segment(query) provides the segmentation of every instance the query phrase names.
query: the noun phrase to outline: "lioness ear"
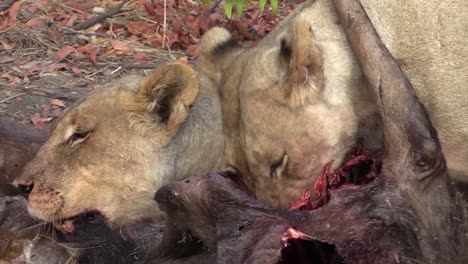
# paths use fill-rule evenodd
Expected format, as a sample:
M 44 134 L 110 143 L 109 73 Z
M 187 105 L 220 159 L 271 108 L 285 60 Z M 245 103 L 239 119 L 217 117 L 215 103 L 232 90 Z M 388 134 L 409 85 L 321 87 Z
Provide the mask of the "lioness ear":
M 219 27 L 214 27 L 203 35 L 201 42 L 200 61 L 200 70 L 213 80 L 216 84 L 220 84 L 222 70 L 231 64 L 233 60 L 242 49 L 226 29 Z
M 321 49 L 316 45 L 315 37 L 310 24 L 305 20 L 299 19 L 294 22 L 292 30 L 281 40 L 280 47 L 280 59 L 286 68 L 286 78 L 284 90 L 287 103 L 293 107 L 311 103 L 319 97 L 324 84 L 323 61 L 323 57 Z
M 160 67 L 155 70 L 140 83 L 140 87 L 138 91 L 134 93 L 124 93 L 123 103 L 126 109 L 132 112 L 141 114 L 138 121 L 132 120 L 146 130 L 151 130 L 160 132 L 164 132 L 170 136 L 175 134 L 178 128 L 188 116 L 190 106 L 194 101 L 198 94 L 199 88 L 199 82 L 196 73 L 190 66 L 180 63 L 170 63 Z

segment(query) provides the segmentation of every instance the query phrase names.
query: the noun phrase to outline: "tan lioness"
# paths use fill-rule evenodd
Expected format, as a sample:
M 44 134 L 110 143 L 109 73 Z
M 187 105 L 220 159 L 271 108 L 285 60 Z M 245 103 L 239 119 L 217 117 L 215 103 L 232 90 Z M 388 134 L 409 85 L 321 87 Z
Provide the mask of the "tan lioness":
M 113 224 L 124 225 L 147 219 L 157 219 L 160 213 L 153 198 L 155 191 L 164 184 L 209 171 L 220 170 L 223 166 L 223 146 L 221 112 L 218 97 L 211 81 L 188 66 L 180 63 L 170 63 L 160 67 L 146 77 L 136 76 L 126 76 L 99 88 L 65 113 L 55 125 L 47 141 L 40 149 L 36 156 L 25 168 L 22 175 L 13 182 L 29 195 L 28 209 L 31 215 L 47 221 L 55 221 L 57 226 L 67 231 L 73 231 L 72 221 L 83 214 L 98 212 Z
M 334 167 L 339 166 L 344 155 L 359 137 L 364 137 L 366 147 L 378 149 L 381 132 L 377 111 L 367 92 L 366 83 L 339 23 L 331 0 L 319 0 L 308 2 L 291 15 L 254 48 L 244 50 L 235 46 L 228 32 L 219 28 L 213 29 L 204 36 L 201 57 L 201 69 L 215 81 L 220 89 L 222 101 L 224 131 L 226 138 L 226 162 L 240 170 L 258 198 L 273 205 L 285 207 L 292 201 L 299 198 L 306 188 L 311 188 L 327 162 L 334 160 Z M 409 77 L 426 107 L 439 134 L 449 167 L 454 176 L 468 175 L 468 29 L 468 2 L 464 0 L 441 1 L 437 0 L 361 0 L 383 40 L 394 55 L 400 60 L 402 68 Z M 216 49 L 212 49 L 214 41 L 219 45 Z

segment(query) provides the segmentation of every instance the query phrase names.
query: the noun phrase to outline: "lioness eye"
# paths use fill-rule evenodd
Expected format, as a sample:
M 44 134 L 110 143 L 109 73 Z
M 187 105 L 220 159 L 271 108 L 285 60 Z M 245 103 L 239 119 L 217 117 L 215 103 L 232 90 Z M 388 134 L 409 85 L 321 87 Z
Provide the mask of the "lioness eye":
M 82 141 L 88 137 L 89 133 L 90 132 L 76 132 L 72 134 L 69 139 L 69 143 L 73 143 L 77 142 Z

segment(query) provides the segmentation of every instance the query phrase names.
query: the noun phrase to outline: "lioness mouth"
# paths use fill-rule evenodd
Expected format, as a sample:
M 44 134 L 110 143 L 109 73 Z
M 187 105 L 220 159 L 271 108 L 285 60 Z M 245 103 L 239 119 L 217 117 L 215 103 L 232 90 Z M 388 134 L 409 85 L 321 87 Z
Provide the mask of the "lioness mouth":
M 75 231 L 75 225 L 74 223 L 78 221 L 82 221 L 86 223 L 92 224 L 94 223 L 97 216 L 103 217 L 103 215 L 98 211 L 89 211 L 87 212 L 81 213 L 74 216 L 62 219 L 57 220 L 52 223 L 55 228 L 61 232 L 72 233 Z

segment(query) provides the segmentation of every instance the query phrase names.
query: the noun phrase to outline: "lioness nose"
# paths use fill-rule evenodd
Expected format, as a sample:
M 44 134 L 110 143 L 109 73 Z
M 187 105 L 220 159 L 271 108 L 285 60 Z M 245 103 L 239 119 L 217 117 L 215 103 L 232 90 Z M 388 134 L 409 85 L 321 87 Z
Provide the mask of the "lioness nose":
M 21 192 L 27 196 L 30 194 L 34 187 L 34 184 L 31 182 L 25 182 L 17 180 L 15 180 L 14 182 L 13 180 L 13 185 L 17 187 Z

